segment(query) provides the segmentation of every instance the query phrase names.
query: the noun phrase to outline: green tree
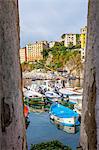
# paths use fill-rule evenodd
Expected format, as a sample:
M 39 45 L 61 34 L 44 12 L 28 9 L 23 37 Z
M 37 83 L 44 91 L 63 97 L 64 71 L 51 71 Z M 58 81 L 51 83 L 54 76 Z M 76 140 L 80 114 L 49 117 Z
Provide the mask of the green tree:
M 68 46 L 69 49 L 73 49 L 73 45 L 74 46 L 72 42 L 70 42 Z
M 56 140 L 48 142 L 41 142 L 43 143 L 31 145 L 31 150 L 70 150 L 72 149 L 68 146 L 65 146 L 60 142 Z
M 66 34 L 62 34 L 61 38 L 64 39 Z
M 49 52 L 51 50 L 47 49 L 45 49 L 42 51 L 43 57 L 43 59 L 46 60 L 48 58 Z
M 63 69 L 64 67 L 67 63 L 68 62 L 70 61 L 71 62 L 76 65 L 76 63 L 80 62 L 79 63 L 81 62 L 80 56 L 81 57 L 79 53 L 79 50 L 75 51 L 72 49 L 66 48 L 66 47 L 61 45 L 61 44 L 57 45 L 56 45 L 52 48 L 50 50 L 53 56 L 52 62 L 51 62 L 50 66 L 54 66 L 51 68 L 55 69 L 59 68 Z M 78 60 L 79 57 L 79 62 Z M 79 66 L 80 68 L 80 65 Z

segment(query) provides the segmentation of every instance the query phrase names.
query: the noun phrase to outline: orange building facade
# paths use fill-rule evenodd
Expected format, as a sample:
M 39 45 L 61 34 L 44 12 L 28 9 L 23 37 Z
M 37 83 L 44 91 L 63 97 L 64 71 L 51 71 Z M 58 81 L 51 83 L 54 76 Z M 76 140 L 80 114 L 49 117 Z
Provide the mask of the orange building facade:
M 31 62 L 41 60 L 43 59 L 43 53 L 42 55 L 43 50 L 48 48 L 48 45 L 46 41 L 46 43 L 43 41 L 39 42 L 37 42 L 33 44 L 27 44 L 26 47 L 27 58 L 27 62 Z

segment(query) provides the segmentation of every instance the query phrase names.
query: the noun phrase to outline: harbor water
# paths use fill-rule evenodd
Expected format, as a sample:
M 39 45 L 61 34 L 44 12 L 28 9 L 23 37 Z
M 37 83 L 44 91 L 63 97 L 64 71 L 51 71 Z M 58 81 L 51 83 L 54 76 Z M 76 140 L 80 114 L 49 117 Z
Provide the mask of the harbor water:
M 28 150 L 30 150 L 31 144 L 37 144 L 43 142 L 51 141 L 53 140 L 57 140 L 64 144 L 64 145 L 68 145 L 73 149 L 71 150 L 76 150 L 77 145 L 78 147 L 79 141 L 79 132 L 75 134 L 69 134 L 59 129 L 57 129 L 57 127 L 51 123 L 49 117 L 49 113 L 47 112 L 39 113 L 35 113 L 31 112 L 29 115 L 30 124 L 29 125 L 27 129 L 27 138 Z

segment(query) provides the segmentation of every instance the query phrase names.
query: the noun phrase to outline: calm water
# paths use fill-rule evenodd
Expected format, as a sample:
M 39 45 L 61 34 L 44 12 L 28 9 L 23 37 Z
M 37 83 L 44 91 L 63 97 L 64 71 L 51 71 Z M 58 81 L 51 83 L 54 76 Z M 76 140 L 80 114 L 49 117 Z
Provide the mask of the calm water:
M 64 144 L 65 145 L 70 145 L 72 149 L 72 150 L 76 150 L 76 146 L 78 145 L 79 141 L 79 133 L 73 134 L 69 134 L 63 131 L 58 129 L 51 123 L 50 122 L 49 118 L 49 114 L 46 112 L 42 113 L 30 113 L 29 117 L 30 121 L 30 123 L 27 130 L 27 136 L 28 150 L 30 150 L 30 148 L 31 144 L 35 144 L 48 141 L 54 140 L 58 140 Z

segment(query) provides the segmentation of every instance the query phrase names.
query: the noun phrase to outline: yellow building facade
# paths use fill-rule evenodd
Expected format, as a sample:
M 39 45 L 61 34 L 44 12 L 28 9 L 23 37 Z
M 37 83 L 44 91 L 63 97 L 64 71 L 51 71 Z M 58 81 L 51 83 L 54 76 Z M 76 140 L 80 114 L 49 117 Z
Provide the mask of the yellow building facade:
M 81 34 L 81 48 L 83 48 L 83 50 L 86 46 L 86 34 Z
M 80 39 L 81 43 L 81 59 L 83 63 L 85 61 L 85 57 L 86 47 L 87 33 L 87 26 L 83 27 L 85 28 L 81 28 L 81 35 Z
M 80 37 L 81 41 L 81 48 L 85 49 L 86 47 L 86 43 L 87 31 L 87 27 L 86 26 L 83 28 L 81 28 L 81 39 Z

